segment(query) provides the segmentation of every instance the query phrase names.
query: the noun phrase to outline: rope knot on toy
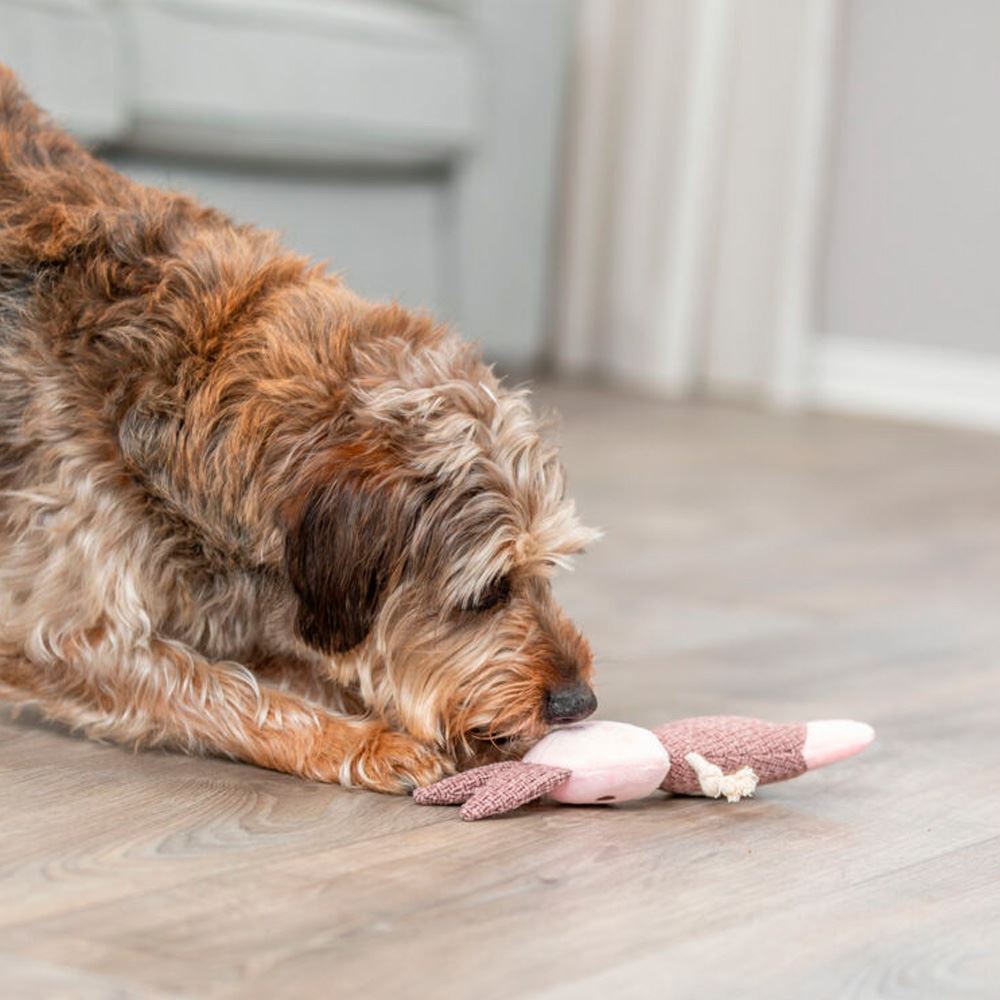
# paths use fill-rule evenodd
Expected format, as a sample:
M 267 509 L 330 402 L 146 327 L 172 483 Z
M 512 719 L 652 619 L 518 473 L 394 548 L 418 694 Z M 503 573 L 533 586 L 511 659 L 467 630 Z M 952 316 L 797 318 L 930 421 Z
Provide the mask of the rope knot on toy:
M 702 792 L 706 797 L 717 798 L 723 796 L 732 804 L 746 797 L 752 797 L 757 787 L 759 779 L 756 773 L 749 767 L 744 767 L 729 775 L 724 774 L 720 767 L 710 762 L 698 753 L 690 752 L 685 755 L 685 759 L 696 775 Z

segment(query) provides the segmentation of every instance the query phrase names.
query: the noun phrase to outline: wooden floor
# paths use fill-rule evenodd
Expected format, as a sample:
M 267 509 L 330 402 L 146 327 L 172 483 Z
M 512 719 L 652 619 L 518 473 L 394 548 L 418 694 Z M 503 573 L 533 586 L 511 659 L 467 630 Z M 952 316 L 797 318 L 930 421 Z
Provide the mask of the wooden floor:
M 541 397 L 561 410 L 571 486 L 587 519 L 608 533 L 559 588 L 598 652 L 601 715 L 648 724 L 687 714 L 734 712 L 784 719 L 851 716 L 872 721 L 880 739 L 864 757 L 762 792 L 741 805 L 660 797 L 618 808 L 538 807 L 501 820 L 463 826 L 451 810 L 417 808 L 409 801 L 311 784 L 237 764 L 96 746 L 27 720 L 0 715 L 0 997 L 402 998 L 759 997 L 1000 997 L 1000 437 L 826 417 L 785 418 L 731 408 L 679 407 L 581 390 L 547 389 Z

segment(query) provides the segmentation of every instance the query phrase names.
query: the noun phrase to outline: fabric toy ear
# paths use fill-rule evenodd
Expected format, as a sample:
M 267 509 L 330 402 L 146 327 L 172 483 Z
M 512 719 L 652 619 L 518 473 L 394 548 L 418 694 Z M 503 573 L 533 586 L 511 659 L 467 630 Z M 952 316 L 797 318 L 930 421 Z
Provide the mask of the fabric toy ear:
M 499 781 L 491 781 L 483 785 L 462 807 L 459 814 L 463 820 L 472 821 L 508 812 L 547 794 L 566 782 L 572 775 L 571 770 L 539 764 L 522 763 L 516 771 L 510 771 Z
M 440 780 L 431 785 L 416 789 L 413 793 L 414 802 L 419 805 L 454 805 L 466 802 L 470 798 L 488 781 L 501 778 L 512 769 L 521 766 L 515 761 L 505 761 L 479 767 L 455 774 Z
M 515 761 L 505 761 L 462 772 L 414 792 L 413 799 L 419 805 L 451 805 L 464 802 L 460 815 L 463 820 L 472 821 L 510 811 L 545 795 L 569 779 L 571 772 L 567 769 Z

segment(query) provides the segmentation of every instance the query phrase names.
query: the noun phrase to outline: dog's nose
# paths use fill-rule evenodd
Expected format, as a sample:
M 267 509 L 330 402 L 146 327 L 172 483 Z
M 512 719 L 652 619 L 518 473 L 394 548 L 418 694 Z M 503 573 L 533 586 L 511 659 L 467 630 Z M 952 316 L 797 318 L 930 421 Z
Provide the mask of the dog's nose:
M 597 706 L 597 699 L 592 689 L 584 683 L 574 683 L 559 686 L 548 693 L 544 712 L 548 721 L 554 723 L 565 723 L 578 721 L 592 714 Z

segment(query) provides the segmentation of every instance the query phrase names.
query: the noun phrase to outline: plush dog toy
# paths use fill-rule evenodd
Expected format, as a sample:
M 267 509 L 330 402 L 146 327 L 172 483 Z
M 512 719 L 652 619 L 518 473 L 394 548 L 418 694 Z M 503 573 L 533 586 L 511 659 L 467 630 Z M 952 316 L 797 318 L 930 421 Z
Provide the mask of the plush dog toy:
M 413 798 L 420 805 L 464 804 L 459 815 L 465 820 L 476 820 L 506 812 L 546 795 L 558 802 L 582 804 L 621 802 L 642 798 L 659 788 L 670 793 L 721 797 L 733 802 L 753 794 L 757 785 L 786 780 L 860 752 L 874 740 L 874 730 L 864 722 L 833 720 L 781 724 L 745 717 L 710 716 L 677 720 L 652 731 L 624 723 L 607 721 L 588 721 L 556 729 L 540 741 L 519 761 L 500 762 L 463 772 L 416 791 Z

